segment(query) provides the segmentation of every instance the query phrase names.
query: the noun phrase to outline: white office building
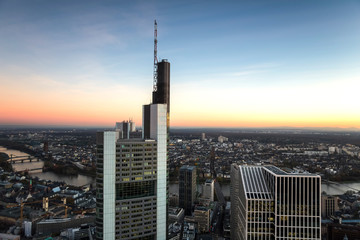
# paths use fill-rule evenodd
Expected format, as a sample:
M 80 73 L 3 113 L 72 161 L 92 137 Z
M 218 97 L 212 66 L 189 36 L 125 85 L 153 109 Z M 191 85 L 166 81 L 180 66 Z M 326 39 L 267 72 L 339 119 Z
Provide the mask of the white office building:
M 111 131 L 99 132 L 97 135 L 97 175 L 96 179 L 97 191 L 96 239 L 136 239 L 151 240 L 156 239 L 161 240 L 166 239 L 167 229 L 166 225 L 167 213 L 166 207 L 167 197 L 167 104 L 152 104 L 143 106 L 144 112 L 144 130 L 150 134 L 139 139 L 133 138 L 123 138 L 119 137 L 119 131 Z
M 214 201 L 214 180 L 212 179 L 207 179 L 204 184 L 203 186 L 202 193 L 202 198 L 206 199 L 210 201 Z
M 321 224 L 321 180 L 320 176 L 312 174 L 296 174 L 288 173 L 274 166 L 240 166 L 234 163 L 231 167 L 231 239 L 235 240 L 246 239 L 314 239 L 321 239 L 321 234 L 320 230 Z

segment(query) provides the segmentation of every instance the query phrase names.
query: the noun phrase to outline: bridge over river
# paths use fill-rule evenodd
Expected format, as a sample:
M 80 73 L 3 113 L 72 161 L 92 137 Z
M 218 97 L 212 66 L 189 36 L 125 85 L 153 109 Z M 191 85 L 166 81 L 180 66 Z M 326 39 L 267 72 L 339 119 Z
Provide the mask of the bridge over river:
M 13 163 L 17 163 L 32 162 L 33 160 L 36 161 L 40 161 L 39 159 L 33 156 L 27 155 L 22 156 L 18 156 L 11 154 L 10 153 L 10 157 L 7 161 L 13 164 Z
M 19 173 L 26 173 L 24 172 L 33 173 L 41 173 L 43 172 L 43 168 L 30 168 L 32 169 L 18 170 L 14 172 Z

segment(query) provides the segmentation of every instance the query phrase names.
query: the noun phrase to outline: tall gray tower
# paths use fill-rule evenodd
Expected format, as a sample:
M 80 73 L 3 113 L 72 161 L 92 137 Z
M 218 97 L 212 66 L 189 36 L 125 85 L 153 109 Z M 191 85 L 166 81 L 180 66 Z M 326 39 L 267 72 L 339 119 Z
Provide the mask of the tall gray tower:
M 193 206 L 195 201 L 196 189 L 196 168 L 195 166 L 191 166 L 185 165 L 180 168 L 179 173 L 179 206 L 185 210 L 185 214 L 187 215 L 191 215 Z

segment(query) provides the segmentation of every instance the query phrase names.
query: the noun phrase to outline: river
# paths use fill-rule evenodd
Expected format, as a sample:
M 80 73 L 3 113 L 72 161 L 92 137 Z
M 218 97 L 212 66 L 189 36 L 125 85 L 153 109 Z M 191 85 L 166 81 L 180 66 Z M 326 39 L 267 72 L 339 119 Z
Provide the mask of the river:
M 37 173 L 32 173 L 29 175 L 42 179 L 54 181 L 63 181 L 70 185 L 78 186 L 87 185 L 95 182 L 94 178 L 80 174 L 76 176 L 71 176 L 61 175 L 51 172 L 41 172 Z M 344 193 L 349 190 L 357 189 L 360 190 L 360 182 L 354 182 L 352 183 L 342 183 L 338 184 L 330 183 L 323 183 L 321 186 L 321 191 L 325 191 L 328 195 L 340 195 Z M 45 162 L 35 159 L 31 162 L 21 163 L 16 163 L 12 164 L 13 168 L 17 171 L 28 169 L 37 168 L 42 168 Z M 9 155 L 18 156 L 29 156 L 29 154 L 16 150 L 10 149 L 0 146 L 0 152 L 3 152 Z M 225 196 L 230 196 L 230 186 L 227 182 L 227 184 L 221 184 L 222 191 Z M 169 184 L 169 192 L 178 194 L 178 184 Z M 203 191 L 199 183 L 197 187 L 199 192 Z
M 37 177 L 40 179 L 55 181 L 63 181 L 68 184 L 70 185 L 79 186 L 88 185 L 92 183 L 94 183 L 95 179 L 91 177 L 80 174 L 76 175 L 78 176 L 73 176 L 61 175 L 51 172 L 39 172 L 33 173 L 29 172 L 32 177 Z M 38 168 L 42 168 L 44 164 L 44 162 L 35 158 L 31 161 L 33 162 L 17 163 L 13 163 L 12 165 L 14 170 L 17 171 L 22 171 L 28 169 Z M 29 154 L 16 150 L 10 149 L 0 146 L 0 152 L 4 152 L 10 156 L 11 154 L 14 156 L 29 156 Z
M 328 195 L 341 195 L 345 193 L 346 191 L 351 190 L 358 189 L 356 190 L 360 191 L 360 182 L 346 183 L 348 182 L 344 183 L 337 184 L 331 183 L 322 183 L 321 186 L 321 192 L 325 191 Z M 220 183 L 223 194 L 226 198 L 230 196 L 230 185 L 231 184 L 227 183 L 225 184 L 221 184 Z M 173 183 L 169 185 L 169 192 L 171 193 L 178 194 L 179 189 L 178 184 Z M 201 184 L 197 184 L 197 188 L 198 192 L 202 193 L 202 188 Z

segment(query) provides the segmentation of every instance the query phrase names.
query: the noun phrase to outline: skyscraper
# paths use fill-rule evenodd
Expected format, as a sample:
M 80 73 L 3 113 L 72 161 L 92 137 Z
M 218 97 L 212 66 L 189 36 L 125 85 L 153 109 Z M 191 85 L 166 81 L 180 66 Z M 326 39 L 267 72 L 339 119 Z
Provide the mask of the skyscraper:
M 136 127 L 135 123 L 131 120 L 127 121 L 119 122 L 116 122 L 115 129 L 115 130 L 119 132 L 119 136 L 120 138 L 124 138 L 129 139 L 131 134 L 132 133 L 136 131 Z
M 216 178 L 215 165 L 214 166 L 215 158 L 215 151 L 214 147 L 211 148 L 210 157 L 210 171 L 212 178 L 216 179 L 214 178 Z
M 164 60 L 160 64 L 156 62 L 158 79 L 153 94 L 153 104 L 143 105 L 143 124 L 142 137 L 136 138 L 138 134 L 132 134 L 135 130 L 135 125 L 132 121 L 117 123 L 115 131 L 97 132 L 97 161 L 96 184 L 97 188 L 96 235 L 96 239 L 141 239 L 145 240 L 152 239 L 163 240 L 167 238 L 167 200 L 168 196 L 167 185 L 167 147 L 169 120 L 170 82 L 170 63 Z
M 154 49 L 154 67 L 156 70 L 154 74 L 154 89 L 152 97 L 153 104 L 167 104 L 166 124 L 167 128 L 167 141 L 169 141 L 170 117 L 170 62 L 166 59 L 164 59 L 160 62 L 157 61 L 157 24 L 155 20 Z M 167 187 L 166 192 L 167 200 L 169 197 L 169 193 L 168 186 L 169 180 L 168 175 L 166 179 Z M 168 167 L 169 165 L 169 159 L 167 159 L 167 171 L 169 171 Z M 167 201 L 166 205 L 167 213 L 168 211 L 169 203 Z M 166 225 L 168 225 L 168 216 L 166 219 Z
M 179 173 L 179 206 L 185 210 L 185 214 L 187 215 L 191 215 L 196 195 L 196 167 L 194 166 L 190 166 L 186 165 L 181 167 Z
M 231 167 L 231 239 L 237 240 L 242 239 L 321 239 L 320 226 L 321 228 L 321 203 L 321 180 L 320 176 L 312 174 L 293 174 L 285 172 L 278 168 L 273 166 L 239 166 L 234 163 Z
M 143 139 L 128 139 L 119 137 L 119 131 L 98 132 L 97 137 L 97 216 L 96 221 L 97 227 L 97 231 L 96 235 L 97 239 L 166 239 L 167 227 L 166 228 L 167 176 L 167 129 L 166 122 L 167 108 L 166 104 L 153 104 L 144 106 L 144 108 L 149 108 L 149 130 L 150 134 L 149 138 Z
M 214 201 L 214 184 L 215 180 L 213 179 L 207 179 L 204 184 L 203 187 L 202 192 L 202 196 L 204 199 L 208 199 L 210 201 Z

